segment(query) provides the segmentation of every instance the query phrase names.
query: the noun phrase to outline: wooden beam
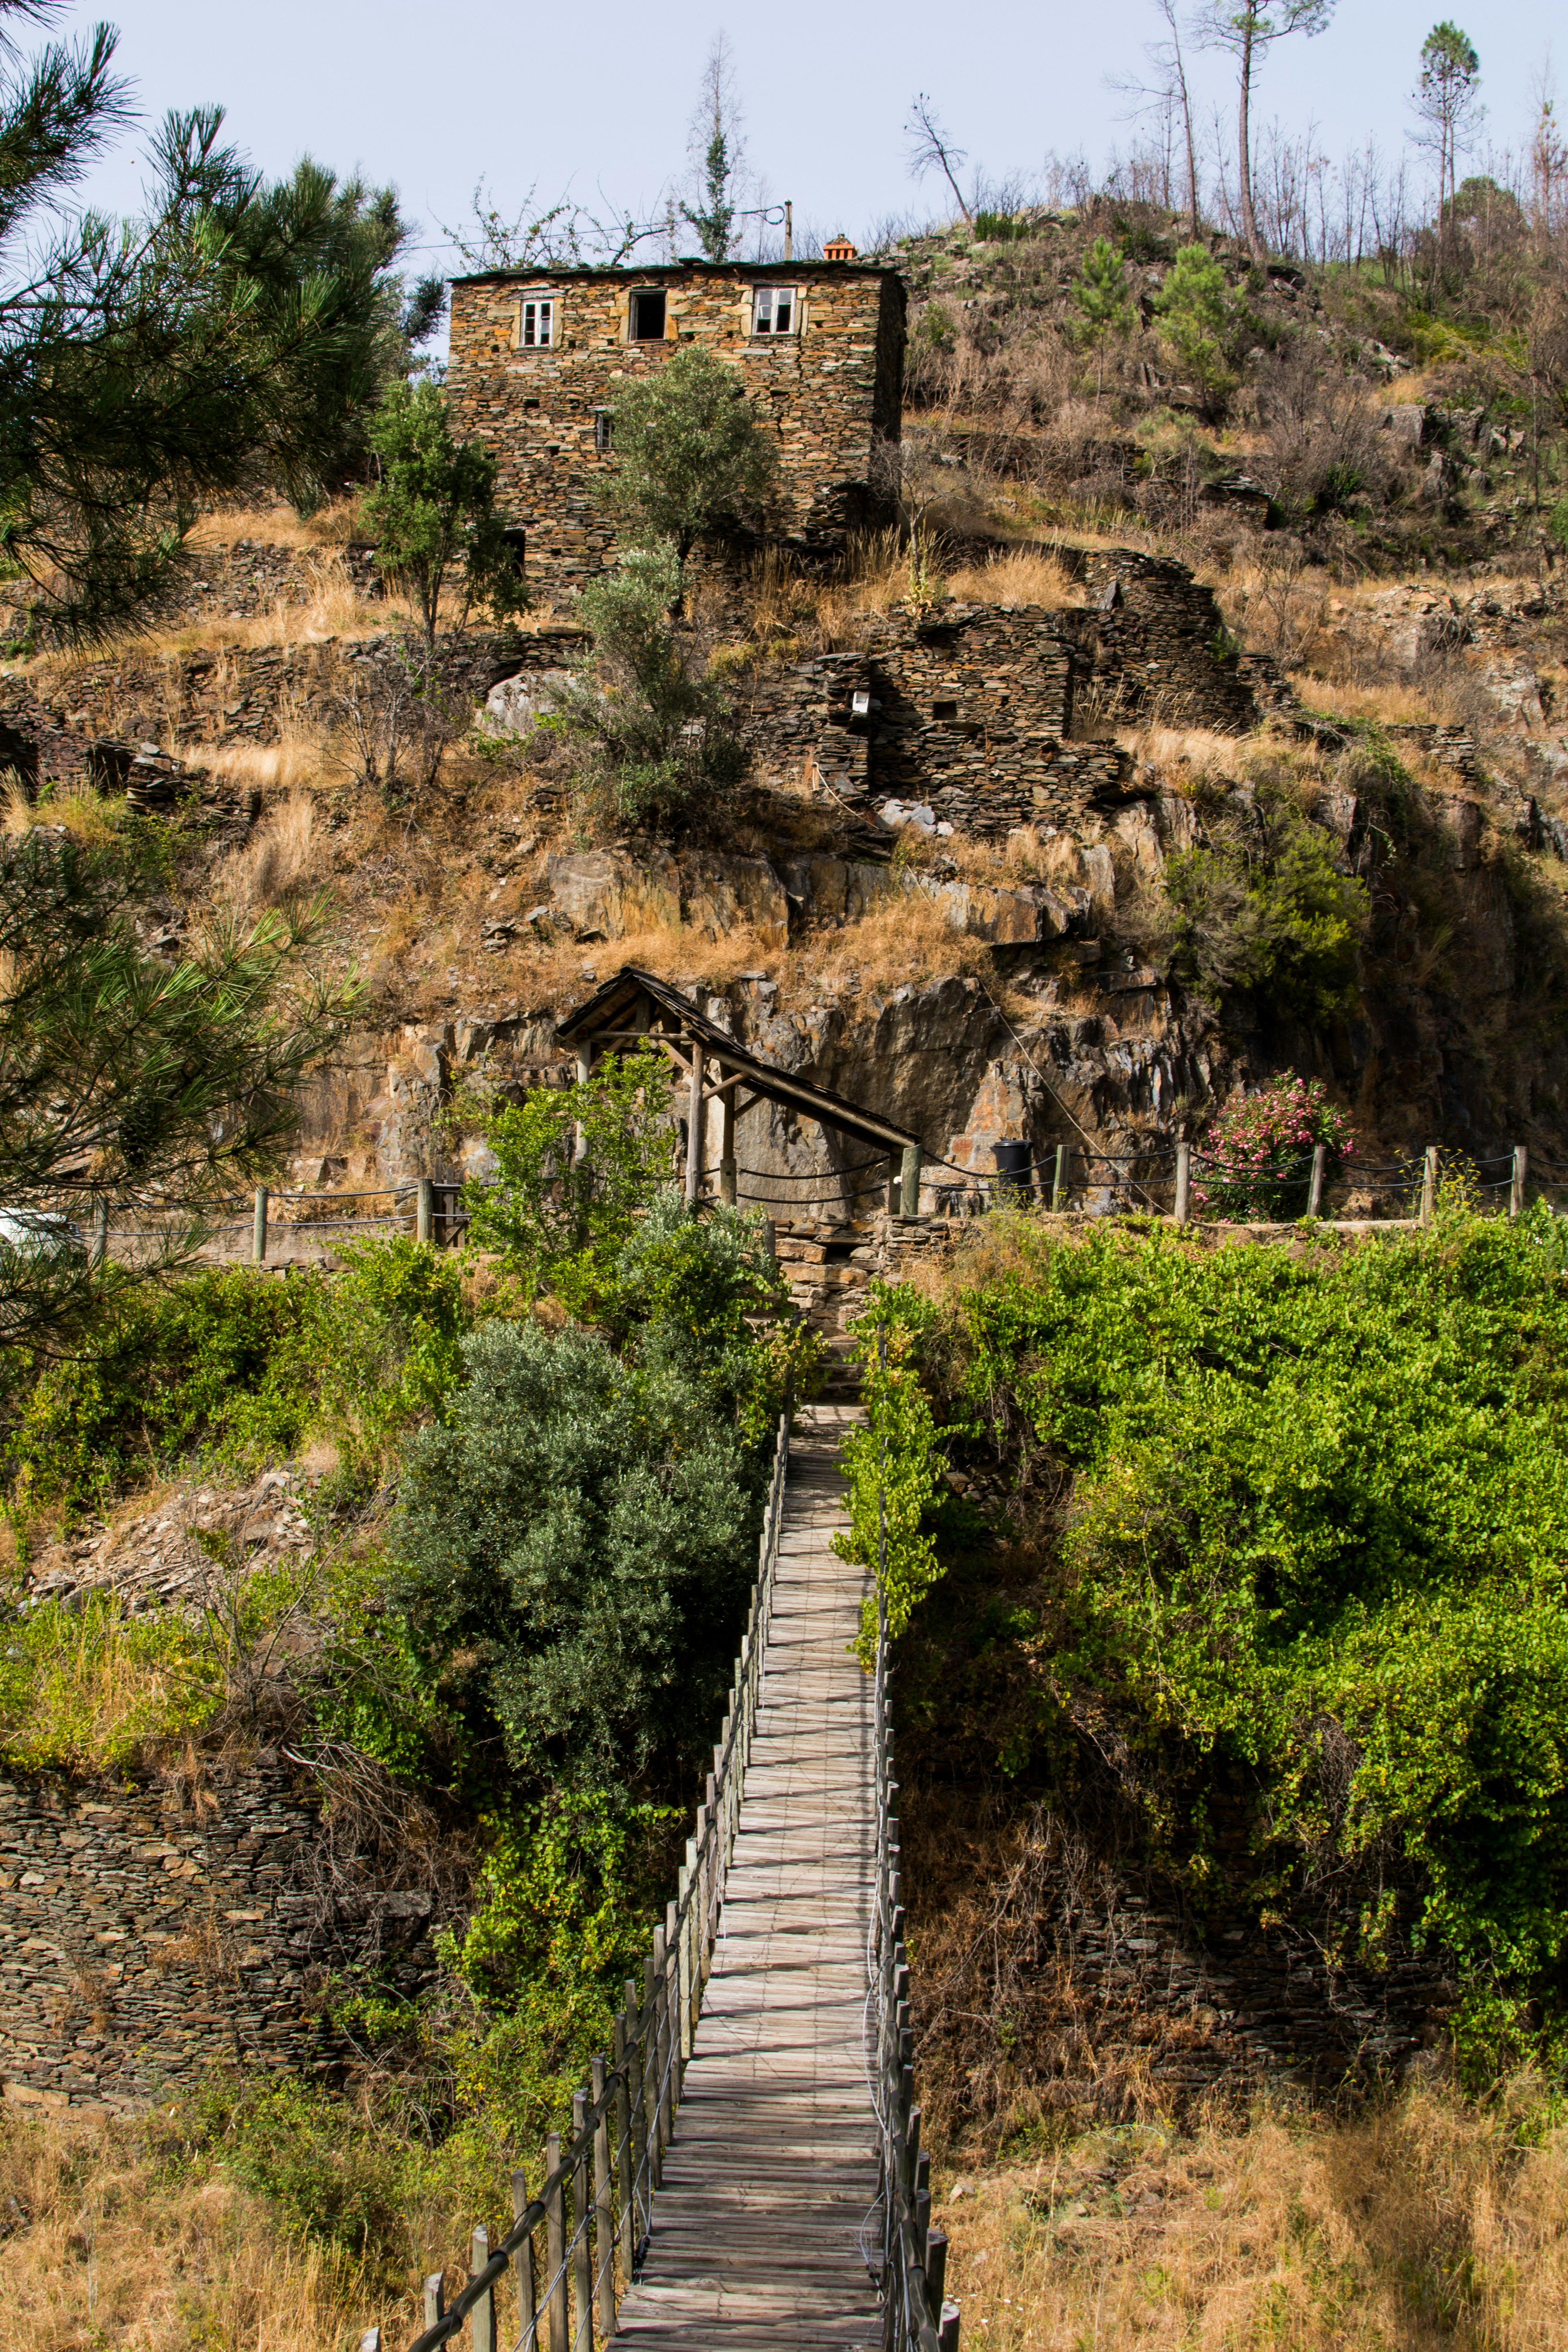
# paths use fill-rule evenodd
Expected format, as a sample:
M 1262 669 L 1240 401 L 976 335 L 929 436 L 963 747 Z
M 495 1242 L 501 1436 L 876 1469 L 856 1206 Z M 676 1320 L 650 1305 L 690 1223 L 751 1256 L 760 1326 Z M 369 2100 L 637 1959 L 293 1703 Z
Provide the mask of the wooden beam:
M 700 1043 L 692 1041 L 688 1121 L 689 1125 L 685 1194 L 688 1206 L 695 1206 L 699 1194 L 702 1165 L 706 1107 L 703 1089 L 704 1049 Z

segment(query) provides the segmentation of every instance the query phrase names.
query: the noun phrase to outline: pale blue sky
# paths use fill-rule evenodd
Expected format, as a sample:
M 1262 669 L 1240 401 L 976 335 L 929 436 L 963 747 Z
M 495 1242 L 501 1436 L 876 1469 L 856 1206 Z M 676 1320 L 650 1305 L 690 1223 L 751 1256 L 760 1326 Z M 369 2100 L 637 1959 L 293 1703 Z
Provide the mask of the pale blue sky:
M 1106 73 L 1136 67 L 1158 23 L 1144 0 L 1102 0 L 1099 7 L 992 0 L 978 7 L 932 0 L 797 0 L 792 8 L 735 8 L 700 0 L 587 0 L 531 8 L 483 0 L 129 0 L 103 10 L 121 29 L 121 58 L 149 119 L 171 106 L 221 100 L 234 137 L 270 171 L 285 170 L 301 152 L 396 184 L 433 248 L 440 248 L 439 221 L 459 219 L 482 173 L 503 205 L 520 205 L 530 184 L 647 211 L 684 161 L 686 130 L 706 52 L 721 27 L 732 43 L 753 164 L 775 197 L 793 197 L 798 219 L 855 236 L 875 218 L 926 201 L 908 175 L 903 126 L 912 92 L 929 89 L 954 135 L 993 173 L 1034 170 L 1046 152 L 1084 148 L 1094 163 L 1130 134 Z M 1342 0 L 1329 33 L 1277 48 L 1259 90 L 1261 108 L 1301 127 L 1315 120 L 1321 151 L 1334 156 L 1373 131 L 1392 150 L 1409 124 L 1405 101 L 1424 34 L 1454 0 Z M 1481 50 L 1489 135 L 1500 145 L 1523 143 L 1531 120 L 1531 85 L 1561 14 L 1540 0 L 1518 0 L 1494 16 L 1461 1 L 1456 12 Z M 140 180 L 131 140 L 93 182 L 100 201 L 132 205 Z M 1231 110 L 1224 61 L 1198 65 L 1206 97 Z M 99 11 L 75 9 L 68 22 L 85 26 Z M 426 266 L 445 268 L 450 255 L 432 248 Z

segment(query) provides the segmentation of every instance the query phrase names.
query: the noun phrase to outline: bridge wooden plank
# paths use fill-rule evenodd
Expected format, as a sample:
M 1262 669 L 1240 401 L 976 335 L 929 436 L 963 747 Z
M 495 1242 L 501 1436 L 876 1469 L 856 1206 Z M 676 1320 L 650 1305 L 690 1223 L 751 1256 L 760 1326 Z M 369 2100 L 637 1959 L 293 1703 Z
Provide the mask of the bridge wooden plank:
M 858 1409 L 820 1405 L 799 1415 L 792 1452 L 757 1721 L 712 1969 L 642 2273 L 623 2302 L 616 2343 L 679 2345 L 683 2352 L 793 2352 L 793 2347 L 879 2352 L 882 2323 L 859 2239 L 877 2196 L 876 2130 L 864 2069 L 865 1946 L 874 1892 L 876 1831 L 871 1685 L 849 1650 L 859 1628 L 864 1573 L 832 1552 L 831 1535 L 847 1524 L 837 1450 Z

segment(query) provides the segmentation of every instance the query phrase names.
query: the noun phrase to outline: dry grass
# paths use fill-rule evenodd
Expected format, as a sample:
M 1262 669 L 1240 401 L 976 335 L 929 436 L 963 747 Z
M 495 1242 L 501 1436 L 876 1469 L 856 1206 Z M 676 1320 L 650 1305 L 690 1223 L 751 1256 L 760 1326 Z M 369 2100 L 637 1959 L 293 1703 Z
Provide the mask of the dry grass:
M 262 745 L 242 740 L 219 746 L 201 746 L 198 756 L 210 773 L 239 784 L 292 791 L 326 774 L 338 774 L 344 760 L 330 736 L 321 730 L 283 723 L 277 745 Z
M 20 777 L 7 771 L 0 780 L 0 831 L 12 839 L 19 839 L 37 825 L 58 825 L 85 845 L 105 844 L 118 832 L 126 812 L 122 797 L 107 798 L 86 784 L 55 789 L 39 801 L 31 800 Z
M 0 2200 L 10 2340 L 32 2352 L 90 2352 L 111 2344 L 120 2352 L 192 2352 L 196 2346 L 232 2352 L 335 2352 L 379 2317 L 386 2326 L 388 2342 L 403 2341 L 415 2326 L 409 2307 L 388 2304 L 344 2261 L 290 2241 L 265 2207 L 220 2176 L 194 2179 L 180 2168 L 161 2167 L 140 2127 L 126 2123 L 58 2123 L 0 2107 L 7 2194 Z
M 984 563 L 952 572 L 947 576 L 947 589 L 954 598 L 968 602 L 1032 605 L 1058 611 L 1083 604 L 1083 589 L 1072 580 L 1057 557 L 1037 549 L 996 552 Z
M 1329 678 L 1302 672 L 1292 677 L 1289 682 L 1307 708 L 1333 716 L 1373 720 L 1385 724 L 1464 724 L 1463 707 L 1439 679 L 1411 683 L 1393 679 L 1366 683 Z
M 200 517 L 184 542 L 192 551 L 226 551 L 241 541 L 300 550 L 339 546 L 363 535 L 358 498 L 348 498 L 325 504 L 309 518 L 301 518 L 291 506 L 282 502 L 266 507 L 236 507 L 216 509 Z
M 994 960 L 988 946 L 954 928 L 946 906 L 917 886 L 882 900 L 841 929 L 815 933 L 791 959 L 786 977 L 791 1003 L 803 1003 L 824 992 L 846 998 L 867 992 L 887 993 L 902 985 L 922 986 L 943 977 L 966 976 L 994 985 Z
M 1080 2352 L 1136 2343 L 1156 2352 L 1245 2352 L 1268 2345 L 1302 2352 L 1544 2352 L 1568 2344 L 1568 2128 L 1553 2121 L 1539 2084 L 1524 2084 L 1481 2109 L 1440 2084 L 1412 2089 L 1363 2116 L 1340 2120 L 1266 2108 L 1241 2125 L 1215 2120 L 1186 2135 L 1159 2125 L 1132 2125 L 1085 2134 L 1026 2164 L 1009 2164 L 972 2176 L 961 2199 L 939 2172 L 935 2218 L 950 2234 L 949 2290 L 962 2304 L 963 2341 L 999 2352 Z
M 1184 793 L 1232 778 L 1237 773 L 1241 757 L 1239 740 L 1202 730 L 1151 726 L 1120 731 L 1115 740 L 1141 764 L 1153 768 L 1161 782 Z
M 309 891 L 319 872 L 321 851 L 315 803 L 310 792 L 297 789 L 268 810 L 247 839 L 223 862 L 213 879 L 212 895 L 217 906 L 245 918 L 298 900 Z

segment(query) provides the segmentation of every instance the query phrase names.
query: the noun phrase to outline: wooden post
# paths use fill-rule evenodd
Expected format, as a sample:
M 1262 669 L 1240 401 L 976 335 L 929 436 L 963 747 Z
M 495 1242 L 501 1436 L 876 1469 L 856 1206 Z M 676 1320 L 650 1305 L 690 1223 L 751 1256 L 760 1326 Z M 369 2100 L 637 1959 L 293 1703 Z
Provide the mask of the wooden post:
M 687 1163 L 685 1183 L 685 1197 L 689 1206 L 694 1206 L 699 1197 L 704 1153 L 705 1107 L 703 1090 L 705 1058 L 703 1046 L 692 1040 L 689 1097 Z
M 435 1188 L 433 1180 L 427 1174 L 418 1178 L 416 1240 L 423 1244 L 433 1241 Z
M 944 2299 L 941 2307 L 939 2322 L 939 2352 L 959 2352 L 960 2337 L 960 2309 L 956 2302 Z
M 672 1900 L 666 1906 L 665 1951 L 665 1973 L 663 1986 L 663 2004 L 666 2014 L 665 2034 L 668 2061 L 664 2082 L 666 2146 L 673 2137 L 674 2116 L 679 2104 L 683 2057 L 680 2021 L 680 1931 L 677 1904 Z
M 933 2315 L 940 2314 L 944 2298 L 946 2263 L 949 2242 L 945 2232 L 932 2230 L 927 2235 L 925 2269 L 928 2299 Z
M 606 2095 L 606 2064 L 603 2054 L 591 2058 L 591 2092 L 595 2107 L 602 2109 L 594 2133 L 594 2271 L 595 2321 L 605 2340 L 615 2334 L 616 2315 L 615 2268 L 616 2233 L 612 2202 L 609 2105 Z
M 652 1957 L 644 1963 L 644 1996 L 642 2009 L 644 2072 L 648 2116 L 648 2187 L 649 2196 L 661 2186 L 662 2158 L 666 2144 L 665 2068 L 668 2011 L 663 1995 L 664 1937 L 662 1927 L 654 1927 Z
M 679 2048 L 682 2065 L 689 2060 L 692 2046 L 691 2005 L 692 1968 L 689 1930 L 695 1905 L 688 1900 L 692 1885 L 694 1846 L 689 1840 L 687 1845 L 687 1862 L 678 1871 L 677 1934 L 675 1943 L 676 1986 L 679 2008 Z
M 258 1185 L 255 1192 L 253 1223 L 253 1263 L 258 1265 L 265 1263 L 267 1257 L 268 1209 L 269 1194 L 267 1186 Z
M 473 2352 L 497 2352 L 494 2284 L 481 2294 L 471 2314 Z M 487 2226 L 477 2223 L 470 2237 L 469 2279 L 477 2277 L 489 2263 L 490 2253 Z
M 109 1233 L 109 1203 L 106 1196 L 100 1195 L 94 1205 L 93 1234 L 89 1253 L 89 1263 L 95 1270 L 102 1267 L 107 1258 Z
M 1059 1143 L 1056 1150 L 1051 1197 L 1052 1210 L 1059 1212 L 1065 1207 L 1067 1195 L 1067 1167 L 1068 1147 Z
M 736 1205 L 738 1187 L 738 1171 L 735 1143 L 735 1087 L 730 1086 L 721 1096 L 720 1189 L 721 1200 L 729 1206 Z
M 438 2273 L 426 2276 L 423 2292 L 425 2324 L 426 2328 L 438 2324 L 445 2315 L 444 2273 Z
M 631 1988 L 628 1982 L 626 2005 L 614 2020 L 613 2062 L 620 2077 L 615 2095 L 616 2121 L 615 2142 L 616 2221 L 623 2275 L 628 2285 L 632 2276 L 636 2241 L 634 2231 L 635 2194 L 635 2146 L 632 2128 L 631 2074 L 632 2034 L 629 2031 Z
M 560 2177 L 561 2142 L 559 2134 L 552 2132 L 546 2141 L 546 2180 L 542 2196 L 546 2215 L 546 2260 L 549 2284 L 547 2307 L 548 2352 L 570 2352 L 563 2191 Z
M 1511 1220 L 1522 1215 L 1526 1203 L 1527 1147 L 1517 1146 L 1513 1150 L 1509 1213 Z
M 1319 1142 L 1313 1149 L 1307 1211 L 1308 1217 L 1315 1219 L 1321 1216 L 1322 1197 L 1326 1173 L 1327 1146 Z
M 574 2320 L 574 2352 L 592 2352 L 592 2269 L 589 2223 L 590 2203 L 590 2161 L 588 2150 L 581 2145 L 587 2129 L 587 2095 L 580 2089 L 573 2096 L 573 2137 L 579 2148 L 573 2168 L 572 2199 L 572 2264 Z
M 519 2337 L 518 2352 L 535 2352 L 537 2334 L 533 2245 L 531 2233 L 517 2249 L 513 2260 L 517 2286 Z M 520 2169 L 512 2174 L 512 2195 L 514 2228 L 521 2223 L 529 2203 L 525 2173 Z
M 626 2023 L 627 2096 L 630 2112 L 630 2200 L 632 2210 L 632 2239 L 639 2244 L 647 2229 L 651 2193 L 648 2168 L 647 2109 L 644 2059 L 646 2055 L 642 2013 L 635 1980 L 628 1979 L 624 1986 Z
M 1425 1150 L 1420 1203 L 1420 1223 L 1424 1225 L 1429 1224 L 1434 1214 L 1438 1167 L 1438 1147 L 1431 1146 Z
M 590 1081 L 592 1071 L 592 1055 L 585 1045 L 578 1045 L 575 1058 L 575 1083 L 580 1087 L 585 1087 Z M 582 1163 L 587 1153 L 584 1126 L 580 1120 L 574 1125 L 572 1161 L 574 1166 Z
M 1174 1222 L 1179 1225 L 1184 1225 L 1189 1220 L 1191 1155 L 1191 1143 L 1185 1139 L 1177 1141 L 1175 1168 Z
M 359 2345 L 359 2352 L 383 2352 L 381 2330 L 379 2326 L 373 2326 L 362 2334 Z
M 921 1146 L 916 1145 L 905 1148 L 902 1153 L 900 1166 L 901 1215 L 911 1218 L 918 1215 L 922 1158 Z

